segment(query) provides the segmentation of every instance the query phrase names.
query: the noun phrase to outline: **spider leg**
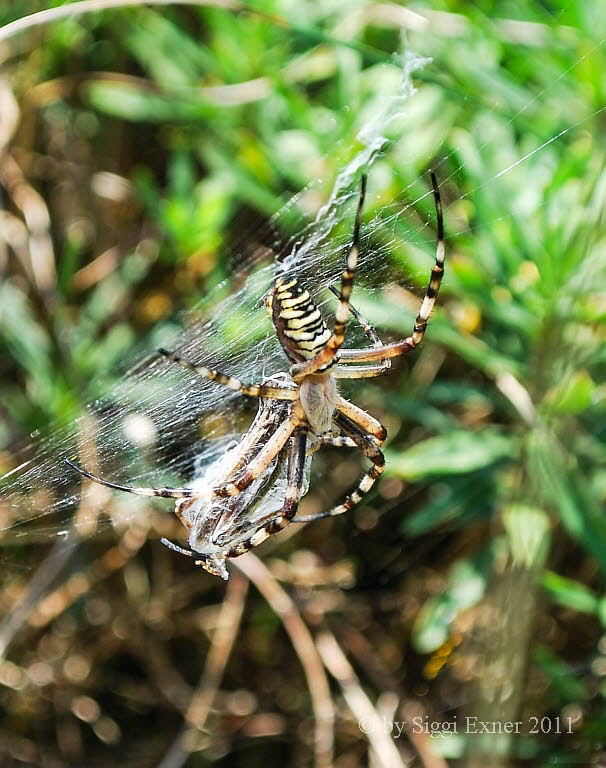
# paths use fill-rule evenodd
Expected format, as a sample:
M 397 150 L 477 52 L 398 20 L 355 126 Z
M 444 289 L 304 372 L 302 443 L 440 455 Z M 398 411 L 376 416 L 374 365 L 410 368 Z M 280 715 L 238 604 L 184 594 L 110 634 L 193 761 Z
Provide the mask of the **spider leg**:
M 172 362 L 176 363 L 182 367 L 232 390 L 237 391 L 245 395 L 256 397 L 264 397 L 282 400 L 294 400 L 298 398 L 295 390 L 264 385 L 248 385 L 235 378 L 204 366 L 200 365 L 194 364 L 173 352 L 160 348 L 157 352 Z
M 301 498 L 306 458 L 307 430 L 301 430 L 295 436 L 291 448 L 289 459 L 286 491 L 284 504 L 280 512 L 281 517 L 271 522 L 268 527 L 268 533 L 272 534 L 280 530 L 294 518 Z
M 286 444 L 278 454 L 273 466 L 269 468 L 260 476 L 262 481 L 256 489 L 254 497 L 249 505 L 243 511 L 239 508 L 230 510 L 221 514 L 221 525 L 215 527 L 212 533 L 212 543 L 221 547 L 226 546 L 238 535 L 244 530 L 248 530 L 250 518 L 255 517 L 257 524 L 257 529 L 266 521 L 272 519 L 277 512 L 260 517 L 257 513 L 258 509 L 264 505 L 268 491 L 277 484 L 282 475 L 284 466 L 287 461 L 290 447 Z
M 435 262 L 421 307 L 413 329 L 412 340 L 415 346 L 419 344 L 425 334 L 427 323 L 434 305 L 442 281 L 444 270 L 445 248 L 442 202 L 435 174 L 432 170 L 430 174 L 436 211 L 437 227 L 437 241 Z
M 263 447 L 263 443 L 276 429 L 284 420 L 289 418 L 291 405 L 284 401 L 276 401 L 272 399 L 261 401 L 256 415 L 248 430 L 241 439 L 233 454 L 232 459 L 225 467 L 225 477 L 231 477 L 238 474 L 242 467 L 253 459 Z
M 324 437 L 320 439 L 320 445 L 322 446 L 355 448 L 357 445 L 352 438 L 341 435 L 336 437 Z M 373 435 L 369 435 L 369 437 L 375 444 L 380 445 L 384 442 Z
M 346 495 L 341 503 L 326 512 L 304 517 L 295 518 L 291 522 L 302 523 L 338 515 L 343 513 L 358 505 L 384 471 L 385 459 L 382 452 L 370 435 L 364 433 L 362 429 L 341 413 L 336 413 L 335 421 L 342 431 L 353 440 L 360 450 L 372 461 L 373 465 L 359 480 L 353 489 Z
M 399 356 L 407 353 L 416 348 L 422 340 L 425 334 L 429 318 L 433 309 L 442 280 L 444 271 L 445 248 L 442 203 L 438 184 L 435 175 L 432 170 L 431 179 L 436 210 L 437 228 L 437 241 L 435 261 L 425 295 L 415 322 L 412 335 L 401 341 L 367 350 L 342 350 L 340 356 L 342 362 L 374 362 Z
M 336 378 L 370 378 L 386 374 L 391 367 L 391 360 L 387 358 L 381 360 L 380 365 L 363 367 L 361 366 L 348 366 L 340 365 L 333 369 Z M 374 328 L 350 302 L 349 310 L 363 330 L 375 349 L 384 345 Z M 339 293 L 333 286 L 329 286 L 329 290 L 338 297 Z M 340 359 L 342 360 L 348 350 L 342 350 Z
M 364 318 L 356 307 L 349 303 L 348 310 L 356 320 L 366 335 L 374 346 L 381 346 L 382 343 L 374 327 Z M 328 289 L 339 299 L 340 294 L 335 287 L 331 285 Z
M 387 435 L 386 428 L 377 420 L 361 408 L 355 405 L 342 397 L 339 397 L 337 404 L 337 409 L 346 416 L 364 431 L 375 437 L 381 443 L 385 441 Z
M 338 436 L 336 437 L 323 437 L 319 440 L 322 446 L 342 447 L 356 447 L 356 444 L 351 438 L 343 436 Z
M 303 429 L 295 434 L 289 453 L 287 476 L 287 487 L 283 506 L 279 513 L 280 517 L 276 519 L 276 512 L 272 513 L 270 521 L 263 525 L 246 541 L 229 551 L 228 557 L 235 557 L 240 555 L 263 542 L 272 534 L 281 531 L 290 521 L 299 522 L 293 519 L 296 514 L 301 497 L 306 459 L 307 437 L 307 430 Z M 358 443 L 349 437 L 340 436 L 333 438 L 322 438 L 321 443 L 340 447 L 357 447 Z M 370 441 L 375 439 L 369 436 Z
M 388 365 L 359 365 L 350 366 L 340 365 L 332 369 L 332 372 L 337 379 L 352 379 L 373 378 L 385 375 L 389 370 L 391 366 L 391 360 Z
M 213 488 L 213 495 L 221 497 L 235 496 L 240 493 L 265 472 L 271 463 L 303 420 L 302 415 L 302 409 L 293 408 L 293 410 L 286 420 L 273 432 L 263 447 L 246 466 L 244 470 L 231 481 Z
M 352 244 L 347 255 L 346 266 L 341 278 L 341 285 L 332 334 L 323 348 L 310 360 L 293 365 L 290 370 L 291 377 L 297 381 L 327 365 L 333 360 L 339 351 L 345 339 L 345 329 L 350 309 L 349 299 L 351 294 L 358 261 L 360 231 L 363 206 L 366 193 L 367 177 L 364 173 L 361 178 L 361 187 L 354 227 Z
M 295 435 L 289 450 L 287 477 L 287 487 L 283 506 L 280 511 L 271 513 L 269 521 L 261 525 L 252 536 L 229 550 L 226 556 L 230 558 L 237 557 L 264 542 L 269 536 L 282 530 L 292 519 L 296 513 L 301 496 L 306 458 L 306 450 L 307 430 L 303 429 Z M 276 518 L 276 514 L 281 516 Z
M 119 484 L 106 480 L 87 471 L 70 460 L 66 458 L 65 463 L 85 477 L 97 483 L 116 490 L 124 491 L 141 496 L 152 497 L 172 498 L 177 499 L 199 497 L 201 494 L 193 489 L 179 489 L 167 487 L 163 488 L 149 488 L 133 487 Z

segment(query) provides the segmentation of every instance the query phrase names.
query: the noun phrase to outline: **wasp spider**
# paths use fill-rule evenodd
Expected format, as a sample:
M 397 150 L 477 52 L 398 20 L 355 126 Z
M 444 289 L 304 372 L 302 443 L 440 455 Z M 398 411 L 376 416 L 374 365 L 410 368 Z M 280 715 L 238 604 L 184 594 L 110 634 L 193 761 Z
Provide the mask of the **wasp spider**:
M 289 373 L 278 373 L 257 385 L 248 385 L 224 373 L 194 364 L 173 352 L 158 350 L 167 359 L 219 385 L 259 399 L 259 407 L 253 423 L 237 445 L 218 458 L 190 488 L 142 488 L 120 485 L 95 476 L 67 459 L 67 463 L 88 478 L 108 487 L 140 495 L 176 499 L 175 512 L 189 532 L 190 551 L 163 540 L 169 547 L 191 556 L 209 572 L 227 578 L 226 559 L 239 556 L 291 522 L 305 522 L 343 513 L 360 503 L 383 471 L 385 462 L 381 447 L 386 437 L 385 427 L 365 411 L 338 395 L 338 378 L 369 378 L 385 374 L 393 359 L 414 350 L 423 339 L 443 276 L 445 251 L 441 199 L 434 173 L 431 177 L 437 217 L 437 241 L 436 256 L 429 283 L 410 337 L 385 345 L 349 302 L 358 260 L 361 219 L 366 189 L 366 175 L 362 179 L 352 241 L 342 276 L 332 332 L 307 292 L 292 275 L 277 278 L 266 301 L 278 339 L 290 364 Z M 310 457 L 322 445 L 357 447 L 373 465 L 336 507 L 311 517 L 295 517 L 301 496 L 306 492 Z M 359 321 L 373 346 L 365 349 L 343 349 L 347 320 L 350 313 Z

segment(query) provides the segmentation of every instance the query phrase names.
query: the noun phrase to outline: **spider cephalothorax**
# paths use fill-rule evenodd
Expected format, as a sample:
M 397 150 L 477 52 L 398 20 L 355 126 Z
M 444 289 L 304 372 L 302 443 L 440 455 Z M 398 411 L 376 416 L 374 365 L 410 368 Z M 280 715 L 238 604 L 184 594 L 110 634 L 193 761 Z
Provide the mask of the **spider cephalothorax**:
M 300 286 L 296 278 L 278 278 L 275 282 L 267 302 L 280 344 L 291 363 L 296 364 L 314 359 L 324 348 L 331 338 L 331 333 L 318 308 L 311 299 L 308 291 Z M 318 436 L 323 436 L 331 433 L 333 415 L 337 406 L 338 395 L 335 378 L 329 371 L 338 361 L 338 353 L 324 365 L 310 373 L 301 377 L 299 384 L 299 399 L 312 432 Z
M 253 423 L 238 444 L 214 461 L 189 488 L 136 488 L 113 483 L 96 476 L 68 461 L 80 474 L 109 487 L 145 496 L 169 497 L 176 500 L 175 512 L 188 530 L 190 551 L 165 541 L 172 548 L 196 558 L 198 563 L 211 573 L 227 578 L 226 559 L 239 556 L 291 522 L 302 522 L 340 514 L 359 503 L 383 471 L 385 461 L 380 448 L 386 437 L 385 428 L 373 417 L 338 394 L 338 378 L 371 378 L 388 372 L 391 359 L 413 350 L 422 340 L 441 283 L 444 266 L 444 246 L 442 212 L 438 187 L 433 172 L 431 176 L 437 215 L 437 250 L 429 284 L 410 337 L 384 346 L 373 329 L 349 303 L 358 259 L 360 227 L 367 180 L 363 175 L 352 243 L 342 276 L 332 332 L 305 288 L 293 276 L 278 277 L 266 301 L 277 336 L 290 364 L 289 371 L 273 375 L 258 385 L 247 385 L 229 375 L 189 362 L 173 352 L 159 350 L 164 357 L 218 384 L 259 399 L 259 407 Z M 323 445 L 358 448 L 373 464 L 339 504 L 325 512 L 309 517 L 296 516 L 299 500 L 307 490 L 310 456 Z M 372 345 L 365 349 L 343 349 L 346 323 L 350 313 L 361 324 Z

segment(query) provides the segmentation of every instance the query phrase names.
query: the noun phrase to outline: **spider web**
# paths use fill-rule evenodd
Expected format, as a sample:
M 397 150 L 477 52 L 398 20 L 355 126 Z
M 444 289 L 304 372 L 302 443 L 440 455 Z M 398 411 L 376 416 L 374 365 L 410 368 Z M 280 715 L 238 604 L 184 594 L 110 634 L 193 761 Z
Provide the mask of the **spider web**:
M 75 474 L 63 461 L 69 456 L 99 474 L 125 484 L 142 486 L 187 485 L 244 433 L 256 408 L 248 399 L 201 378 L 158 356 L 155 351 L 133 360 L 122 378 L 102 398 L 93 400 L 69 428 L 52 428 L 24 451 L 23 461 L 2 479 L 2 528 L 14 538 L 31 537 L 34 523 L 37 536 L 69 536 L 98 523 L 96 511 L 105 494 L 97 487 L 85 484 L 81 494 Z M 266 242 L 273 237 L 271 249 L 260 248 L 242 263 L 239 288 L 226 294 L 227 284 L 220 285 L 183 318 L 183 330 L 175 337 L 162 343 L 192 362 L 216 368 L 253 384 L 288 367 L 264 306 L 264 298 L 278 273 L 297 274 L 329 317 L 337 301 L 327 288 L 338 283 L 351 236 L 362 170 L 371 170 L 397 132 L 406 104 L 414 92 L 413 75 L 428 60 L 407 51 L 398 66 L 385 66 L 383 110 L 360 122 L 357 151 L 335 179 L 328 198 L 310 220 L 307 208 L 321 181 L 300 192 L 275 214 L 265 231 L 242 234 L 242 250 L 252 241 Z M 393 241 L 393 225 L 403 209 L 398 201 L 384 209 L 378 217 L 365 221 L 361 244 L 363 255 L 356 285 L 379 286 L 388 283 L 388 253 Z M 114 525 L 134 520 L 148 502 L 126 494 L 116 494 L 112 516 Z M 361 330 L 352 326 L 347 345 L 367 345 Z M 379 242 L 372 243 L 380 229 L 384 232 Z M 284 236 L 283 232 L 296 232 L 295 236 Z
M 64 463 L 64 458 L 78 456 L 81 464 L 115 482 L 141 486 L 186 485 L 192 482 L 246 430 L 256 408 L 248 399 L 217 386 L 175 366 L 151 352 L 133 360 L 120 380 L 102 398 L 92 401 L 68 428 L 52 427 L 23 452 L 23 461 L 3 479 L 0 528 L 8 539 L 30 541 L 32 537 L 75 537 L 97 525 L 123 525 L 137 520 L 149 502 L 128 494 L 113 494 L 112 519 L 98 518 L 106 490 L 86 484 L 82 490 L 73 472 Z M 369 199 L 375 194 L 383 160 L 394 148 L 393 140 L 403 133 L 415 95 L 414 75 L 429 60 L 408 50 L 399 61 L 383 66 L 379 113 L 360 116 L 357 149 L 338 174 L 323 205 L 314 207 L 323 180 L 301 191 L 275 214 L 267 230 L 242 233 L 241 251 L 252 241 L 272 244 L 270 249 L 260 246 L 253 255 L 243 260 L 238 280 L 219 286 L 183 318 L 183 331 L 161 343 L 194 363 L 205 364 L 254 384 L 287 367 L 262 301 L 281 269 L 297 274 L 329 319 L 336 302 L 327 288 L 338 283 L 351 234 L 361 171 L 369 170 Z M 426 267 L 417 271 L 422 283 L 429 274 L 435 247 L 434 214 L 415 224 L 405 212 L 427 197 L 427 211 L 431 211 L 429 184 L 420 180 L 414 196 L 408 188 L 374 215 L 364 219 L 359 270 L 353 304 L 389 285 L 393 279 L 388 253 L 401 245 L 404 234 L 409 247 L 425 255 Z M 515 174 L 521 166 L 576 126 L 571 126 L 537 144 L 522 156 L 507 160 L 493 177 L 485 180 L 482 185 L 493 185 L 507 175 L 511 184 L 521 183 Z M 442 185 L 453 184 L 464 165 L 453 163 L 453 155 L 441 156 L 435 168 Z M 347 346 L 368 345 L 360 329 L 350 322 Z M 519 111 L 525 110 L 545 94 L 539 93 Z M 415 310 L 402 308 L 403 315 L 408 312 L 412 328 Z M 474 190 L 451 201 L 450 210 Z

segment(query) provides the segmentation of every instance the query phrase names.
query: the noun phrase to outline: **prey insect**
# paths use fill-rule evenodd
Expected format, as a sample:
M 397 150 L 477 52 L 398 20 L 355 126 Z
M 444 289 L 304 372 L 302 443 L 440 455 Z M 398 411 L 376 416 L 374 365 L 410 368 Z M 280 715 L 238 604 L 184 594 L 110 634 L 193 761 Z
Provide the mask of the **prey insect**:
M 96 476 L 66 459 L 67 463 L 87 478 L 111 488 L 144 496 L 174 498 L 175 512 L 188 531 L 189 551 L 164 540 L 169 547 L 192 557 L 209 572 L 227 579 L 226 559 L 239 556 L 293 522 L 306 522 L 340 514 L 358 505 L 384 471 L 385 461 L 381 448 L 386 436 L 385 427 L 374 417 L 340 395 L 336 384 L 339 378 L 356 379 L 376 377 L 388 372 L 392 359 L 416 349 L 424 336 L 443 276 L 445 251 L 442 205 L 436 177 L 431 173 L 437 223 L 437 247 L 429 283 L 411 334 L 399 341 L 384 345 L 374 330 L 349 303 L 357 268 L 363 207 L 366 193 L 366 176 L 362 176 L 352 240 L 341 279 L 333 328 L 329 328 L 309 294 L 291 274 L 277 277 L 266 301 L 277 337 L 290 365 L 288 372 L 278 373 L 253 386 L 221 372 L 190 362 L 174 352 L 158 350 L 166 359 L 222 386 L 259 399 L 259 407 L 252 425 L 235 446 L 217 459 L 191 487 L 140 488 L 117 484 Z M 333 508 L 309 517 L 296 516 L 298 505 L 307 488 L 311 455 L 324 445 L 358 448 L 371 464 L 352 490 Z M 366 349 L 343 349 L 349 313 L 358 320 L 372 344 Z

